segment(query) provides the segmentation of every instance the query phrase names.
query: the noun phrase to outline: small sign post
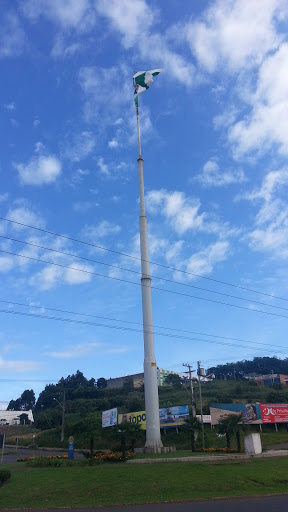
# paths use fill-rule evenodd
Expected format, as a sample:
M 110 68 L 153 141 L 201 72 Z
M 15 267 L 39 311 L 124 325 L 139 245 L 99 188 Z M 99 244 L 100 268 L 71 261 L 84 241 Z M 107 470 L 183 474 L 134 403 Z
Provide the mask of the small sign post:
M 68 446 L 68 459 L 74 459 L 74 437 L 72 436 L 69 437 Z
M 3 464 L 4 449 L 5 445 L 5 435 L 0 435 L 0 440 L 1 456 L 1 464 Z

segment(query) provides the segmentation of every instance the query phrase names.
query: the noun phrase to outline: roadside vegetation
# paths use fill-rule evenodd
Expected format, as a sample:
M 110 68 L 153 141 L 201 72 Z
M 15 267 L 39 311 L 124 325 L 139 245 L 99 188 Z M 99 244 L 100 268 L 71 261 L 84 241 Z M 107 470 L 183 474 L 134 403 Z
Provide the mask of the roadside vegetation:
M 19 398 L 10 402 L 10 409 L 26 405 L 30 407 L 34 402 L 33 411 L 35 422 L 33 428 L 29 425 L 12 426 L 0 426 L 0 433 L 6 434 L 6 444 L 16 444 L 16 437 L 20 446 L 64 448 L 66 451 L 69 437 L 74 436 L 74 448 L 89 450 L 110 449 L 121 450 L 121 443 L 125 442 L 127 450 L 143 446 L 145 441 L 145 432 L 141 430 L 134 435 L 128 432 L 124 433 L 124 441 L 121 432 L 117 434 L 110 428 L 102 429 L 102 411 L 116 407 L 119 413 L 134 412 L 144 410 L 144 388 L 134 389 L 132 380 L 127 379 L 122 389 L 106 389 L 107 381 L 103 378 L 87 380 L 81 371 L 77 371 L 76 374 L 60 379 L 57 384 L 47 384 L 35 403 L 34 390 L 25 390 Z M 254 358 L 254 362 L 249 361 L 220 366 L 212 369 L 218 377 L 213 381 L 202 384 L 203 414 L 209 414 L 209 403 L 258 402 L 267 403 L 288 402 L 288 388 L 278 385 L 261 387 L 253 380 L 248 381 L 243 379 L 243 371 L 251 368 L 264 370 L 271 367 L 288 372 L 287 360 L 265 358 Z M 159 387 L 159 407 L 168 407 L 181 404 L 190 403 L 189 383 L 183 385 L 178 379 L 170 377 L 167 387 Z M 178 450 L 191 450 L 195 436 L 195 450 L 201 449 L 201 434 L 193 435 L 191 428 L 183 426 L 177 429 L 167 429 L 162 432 L 163 445 L 176 446 Z M 261 434 L 263 447 L 274 444 L 287 442 L 288 436 L 286 425 L 278 426 L 278 433 L 273 425 L 263 425 Z M 227 432 L 215 428 L 212 432 L 209 425 L 205 425 L 205 448 L 226 448 Z M 65 434 L 64 441 L 60 442 L 61 434 L 62 411 L 61 406 L 65 392 Z M 237 449 L 236 436 L 233 429 L 227 434 L 231 449 Z M 194 389 L 197 414 L 200 414 L 198 386 L 195 382 Z M 238 441 L 243 447 L 243 431 L 239 429 Z M 250 432 L 259 432 L 259 426 L 249 426 Z M 199 428 L 195 424 L 193 429 Z M 222 433 L 223 437 L 217 437 Z
M 19 508 L 39 508 L 101 506 L 184 500 L 205 499 L 210 498 L 261 495 L 286 492 L 288 480 L 286 458 L 258 460 L 231 464 L 220 464 L 194 463 L 184 463 L 131 465 L 120 463 L 111 463 L 89 466 L 86 461 L 75 461 L 68 467 L 27 467 L 24 462 L 9 466 L 12 476 L 1 488 L 0 499 L 0 509 Z

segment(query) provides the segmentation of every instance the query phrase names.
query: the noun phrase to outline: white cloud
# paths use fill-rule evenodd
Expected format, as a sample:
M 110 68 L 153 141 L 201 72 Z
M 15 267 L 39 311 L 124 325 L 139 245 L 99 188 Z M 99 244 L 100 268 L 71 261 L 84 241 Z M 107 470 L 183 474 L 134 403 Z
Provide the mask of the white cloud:
M 121 42 L 125 50 L 137 48 L 137 54 L 145 61 L 152 62 L 154 67 L 166 68 L 169 72 L 166 76 L 166 80 L 175 79 L 185 85 L 194 85 L 197 79 L 194 65 L 185 59 L 181 53 L 177 53 L 169 48 L 169 42 L 170 37 L 169 30 L 167 36 L 160 34 L 155 26 L 160 16 L 159 11 L 151 6 L 144 0 L 123 0 L 120 4 L 118 0 L 112 0 L 108 2 L 104 0 L 99 0 L 97 7 L 99 13 L 109 20 L 113 32 L 118 31 L 121 37 Z
M 66 269 L 65 268 L 64 277 L 65 282 L 71 285 L 78 284 L 86 283 L 90 281 L 92 278 L 91 272 L 93 271 L 92 267 L 88 265 L 80 264 L 77 262 L 73 262 L 69 265 L 74 268 L 70 268 Z
M 83 48 L 83 44 L 79 42 L 75 42 L 67 43 L 66 38 L 61 33 L 56 39 L 53 47 L 51 51 L 51 53 L 52 57 L 56 58 L 60 58 L 73 57 L 75 54 L 80 52 Z
M 1 23 L 0 42 L 0 58 L 11 57 L 15 57 L 21 54 L 26 44 L 26 39 L 25 34 L 19 23 L 19 19 L 15 15 L 10 12 L 6 12 L 3 18 Z
M 288 184 L 288 171 L 285 167 L 284 169 L 270 172 L 266 175 L 260 188 L 241 197 L 257 203 L 262 203 L 260 208 L 256 214 L 254 226 L 247 236 L 251 248 L 256 251 L 265 251 L 277 258 L 287 259 L 288 255 L 288 239 L 287 235 L 288 227 L 288 204 L 286 199 L 287 195 L 285 188 Z
M 13 164 L 19 174 L 20 180 L 22 184 L 39 186 L 45 184 L 49 184 L 55 182 L 58 177 L 61 175 L 62 165 L 60 161 L 56 156 L 52 155 L 45 155 L 41 154 L 31 158 L 26 164 L 22 163 L 15 163 Z
M 229 132 L 229 141 L 233 144 L 235 157 L 239 157 L 247 153 L 254 152 L 262 154 L 270 150 L 274 145 L 278 148 L 280 153 L 287 156 L 288 152 L 288 132 L 287 128 L 288 108 L 288 70 L 287 66 L 288 56 L 288 44 L 282 44 L 278 51 L 266 58 L 259 70 L 258 80 L 255 92 L 250 92 L 247 102 L 251 108 L 251 112 L 242 120 L 233 125 Z
M 21 9 L 24 15 L 32 21 L 36 21 L 41 16 L 43 16 L 54 22 L 59 24 L 64 29 L 74 29 L 84 31 L 91 28 L 91 24 L 94 23 L 94 18 L 91 0 L 66 0 L 63 2 L 56 0 L 36 0 L 25 0 L 27 1 L 21 4 Z
M 117 149 L 119 146 L 119 142 L 115 139 L 113 139 L 108 142 L 108 147 L 112 149 Z
M 75 134 L 71 139 L 67 141 L 66 146 L 64 150 L 64 156 L 68 158 L 73 162 L 78 162 L 84 159 L 90 155 L 93 151 L 95 147 L 95 137 L 91 131 L 85 130 L 78 134 Z
M 83 213 L 85 213 L 96 205 L 97 207 L 97 203 L 94 203 L 94 204 L 88 201 L 81 201 L 73 204 L 73 209 L 78 212 Z
M 119 119 L 119 114 L 123 109 L 123 105 L 127 106 L 130 103 L 132 109 L 133 106 L 133 90 L 131 82 L 131 69 L 123 63 L 121 65 L 108 68 L 94 67 L 84 67 L 79 70 L 79 79 L 80 85 L 85 95 L 86 100 L 84 106 L 84 115 L 88 121 L 98 119 L 100 115 L 102 124 L 104 119 L 111 124 L 115 124 L 115 117 Z M 117 84 L 117 93 L 115 93 L 115 88 L 112 84 Z
M 176 191 L 172 192 L 169 192 L 164 189 L 159 190 L 151 190 L 146 196 L 146 202 L 147 210 L 152 214 L 161 213 L 171 224 L 178 234 L 182 234 L 189 230 L 199 231 L 204 230 L 206 217 L 205 213 L 199 213 L 201 205 L 199 199 L 194 199 L 186 197 L 184 193 Z
M 90 282 L 92 276 L 91 272 L 93 271 L 92 267 L 88 265 L 77 263 L 79 262 L 70 262 L 68 266 L 74 268 L 63 268 L 55 266 L 48 265 L 34 275 L 29 279 L 29 284 L 42 290 L 48 290 L 54 288 L 58 286 L 67 284 L 70 285 L 77 285 L 85 283 Z M 57 259 L 57 256 L 54 258 Z
M 0 203 L 2 203 L 8 200 L 9 195 L 7 194 L 9 193 L 3 193 L 5 194 L 0 194 Z
M 86 357 L 90 355 L 97 354 L 97 356 L 109 354 L 117 354 L 126 353 L 128 349 L 127 346 L 117 346 L 105 345 L 99 342 L 92 342 L 88 343 L 83 343 L 70 346 L 65 350 L 53 351 L 47 352 L 44 354 L 56 359 L 64 359 L 81 358 Z
M 220 68 L 234 72 L 240 69 L 252 67 L 261 63 L 265 55 L 276 49 L 284 36 L 277 32 L 276 22 L 283 19 L 286 11 L 287 17 L 287 0 L 261 0 L 261 8 L 258 0 L 218 0 L 202 14 L 202 20 L 189 23 L 186 28 L 186 35 L 192 51 L 201 66 L 209 72 L 213 72 Z
M 4 107 L 7 111 L 14 111 L 16 110 L 16 106 L 14 102 L 10 102 L 9 104 L 5 104 Z
M 226 241 L 218 241 L 208 246 L 204 249 L 200 251 L 195 253 L 186 261 L 185 266 L 186 266 L 185 271 L 200 275 L 209 274 L 212 272 L 215 265 L 227 259 L 230 251 L 229 247 L 229 243 Z
M 16 222 L 32 226 L 38 227 L 42 227 L 45 225 L 44 221 L 38 213 L 33 211 L 32 209 L 28 207 L 20 201 L 8 210 L 7 214 L 7 218 Z M 18 225 L 13 223 L 9 225 L 12 229 L 16 231 L 26 229 L 25 226 Z
M 110 172 L 107 164 L 105 164 L 103 157 L 100 157 L 98 160 L 97 164 L 100 171 L 102 175 L 109 176 L 110 174 Z
M 9 371 L 13 371 L 18 373 L 22 373 L 29 372 L 40 369 L 41 367 L 41 363 L 35 361 L 23 360 L 7 360 L 3 359 L 0 355 L 0 366 L 1 372 Z
M 208 160 L 203 167 L 202 173 L 198 175 L 191 179 L 191 182 L 195 180 L 199 182 L 204 186 L 208 187 L 210 186 L 217 187 L 221 187 L 236 183 L 241 183 L 247 180 L 244 173 L 241 169 L 237 170 L 229 171 L 221 170 L 218 164 L 215 160 Z
M 95 225 L 85 225 L 82 231 L 82 236 L 89 239 L 89 240 L 94 241 L 100 238 L 117 234 L 121 231 L 121 227 L 119 225 L 110 223 L 109 221 L 103 220 L 98 224 L 94 226 Z
M 157 12 L 150 7 L 148 5 L 145 0 L 121 0 L 121 2 L 115 0 L 111 0 L 108 2 L 104 0 L 99 0 L 97 4 L 97 9 L 100 14 L 108 18 L 110 21 L 112 28 L 118 30 L 122 36 L 122 43 L 125 49 L 130 49 L 138 39 L 142 39 L 142 37 L 153 25 L 157 16 Z
M 7 272 L 11 270 L 14 266 L 14 260 L 13 256 L 1 256 L 0 254 L 0 272 L 6 273 Z

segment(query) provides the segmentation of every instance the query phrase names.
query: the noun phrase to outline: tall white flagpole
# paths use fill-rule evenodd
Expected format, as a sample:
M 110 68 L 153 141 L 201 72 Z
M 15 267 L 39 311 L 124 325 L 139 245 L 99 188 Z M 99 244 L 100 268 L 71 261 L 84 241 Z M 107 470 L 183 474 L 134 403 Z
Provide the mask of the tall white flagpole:
M 141 153 L 139 111 L 138 104 L 136 104 L 137 129 L 138 137 L 138 151 L 139 155 L 137 160 L 138 164 L 139 185 L 140 199 L 140 215 L 139 219 L 140 235 L 141 261 L 141 274 L 142 305 L 143 321 L 144 347 L 144 377 L 145 399 L 146 421 L 146 442 L 145 447 L 147 450 L 156 451 L 160 450 L 163 446 L 161 439 L 160 428 L 158 387 L 157 368 L 154 349 L 153 319 L 152 312 L 151 281 L 149 261 L 148 238 L 147 218 L 145 212 L 143 169 L 143 159 Z

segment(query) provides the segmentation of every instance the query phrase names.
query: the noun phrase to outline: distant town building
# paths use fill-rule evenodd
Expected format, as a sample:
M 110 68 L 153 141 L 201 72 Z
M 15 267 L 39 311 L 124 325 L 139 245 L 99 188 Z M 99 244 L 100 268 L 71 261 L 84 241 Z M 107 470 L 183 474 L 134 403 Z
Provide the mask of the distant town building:
M 255 381 L 261 386 L 270 386 L 276 384 L 281 384 L 285 386 L 287 386 L 288 382 L 288 377 L 287 375 L 270 373 L 271 374 L 266 375 L 258 376 L 255 377 Z
M 27 422 L 34 422 L 34 419 L 32 410 L 26 411 L 14 411 L 0 410 L 0 426 L 9 425 L 19 425 L 20 423 L 20 416 L 23 415 L 27 415 Z
M 136 374 L 128 375 L 122 377 L 114 378 L 107 379 L 107 385 L 106 389 L 121 389 L 124 385 L 124 383 L 128 382 L 132 382 L 134 388 L 137 388 L 142 387 L 140 386 L 144 384 L 144 372 Z
M 124 384 L 128 382 L 132 382 L 134 389 L 141 388 L 144 384 L 144 373 L 139 373 L 137 374 L 127 375 L 122 377 L 114 378 L 107 379 L 107 385 L 106 389 L 121 389 L 124 385 Z M 182 379 L 183 376 L 176 372 L 170 370 L 166 370 L 162 368 L 157 368 L 158 386 L 162 387 L 166 385 L 165 380 L 168 375 L 173 374 L 179 375 Z
M 181 377 L 181 378 L 184 377 L 180 374 L 176 372 L 174 372 L 170 370 L 166 370 L 162 368 L 157 368 L 158 383 L 159 384 L 157 385 L 161 387 L 166 385 L 165 379 L 166 381 L 167 376 L 171 374 L 175 374 Z

